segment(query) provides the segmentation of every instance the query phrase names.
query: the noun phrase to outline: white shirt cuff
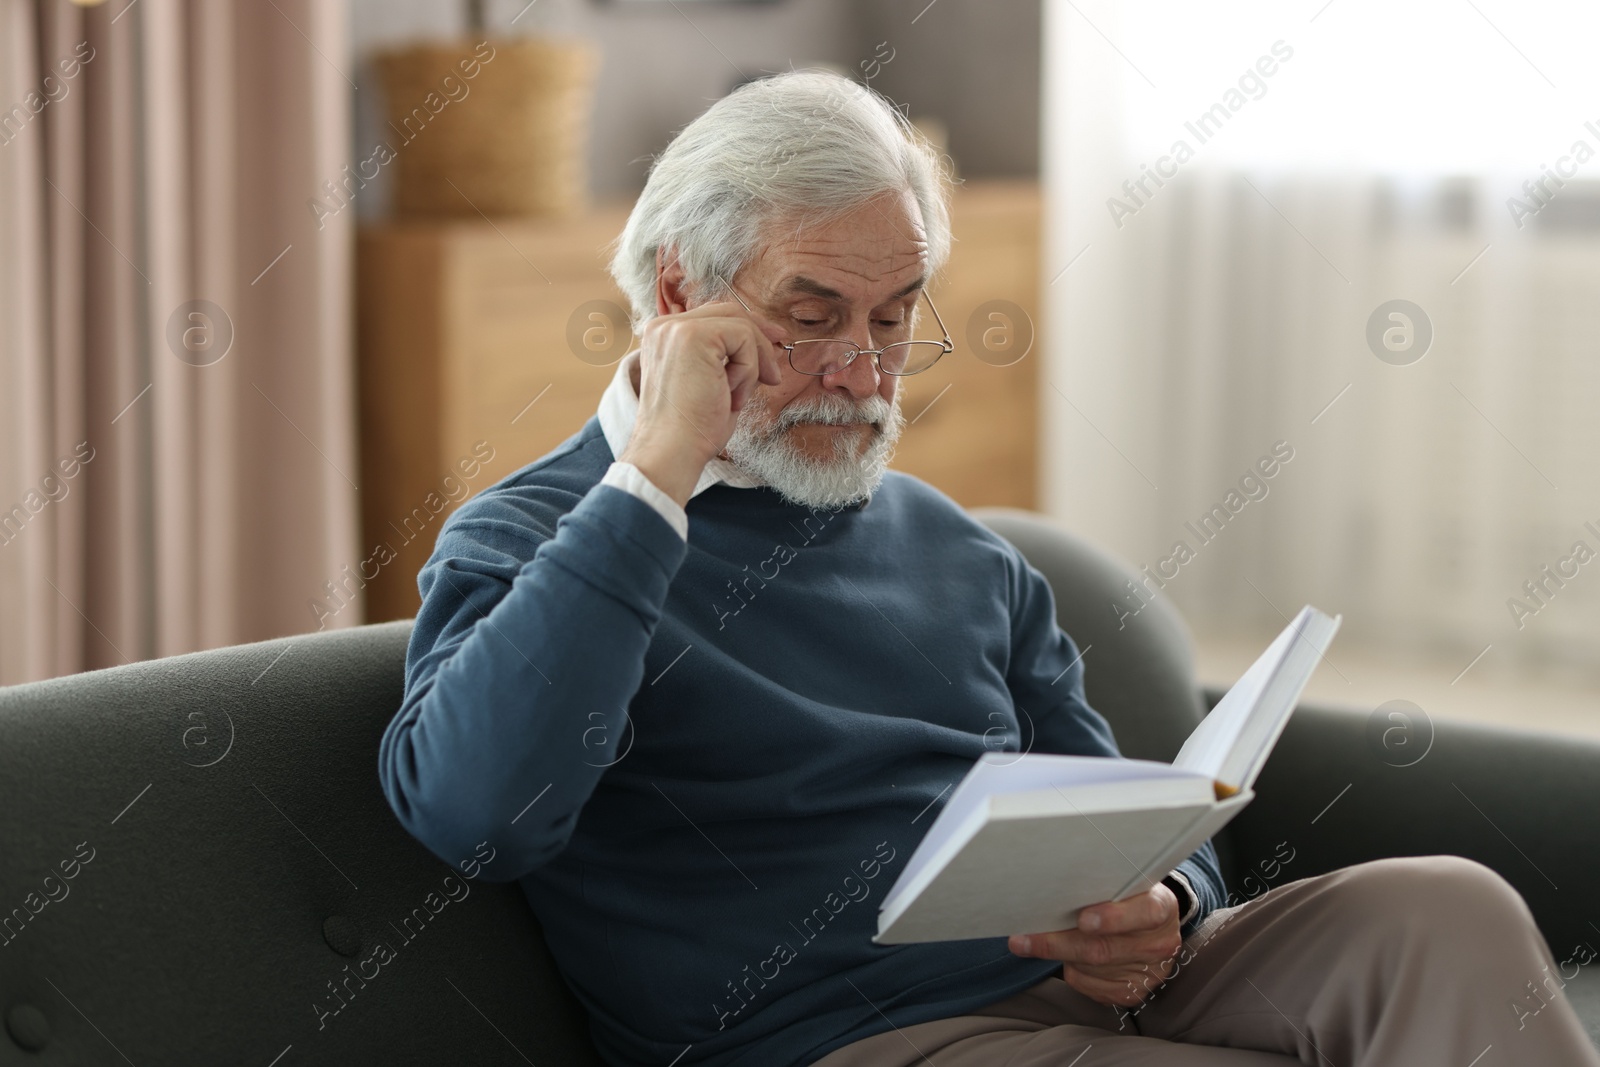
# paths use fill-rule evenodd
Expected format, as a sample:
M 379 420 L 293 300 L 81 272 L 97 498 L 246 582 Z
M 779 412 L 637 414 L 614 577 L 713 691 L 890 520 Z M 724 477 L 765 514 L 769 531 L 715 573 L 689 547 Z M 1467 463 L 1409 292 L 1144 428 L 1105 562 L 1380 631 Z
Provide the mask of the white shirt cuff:
M 1174 870 L 1167 876 L 1181 883 L 1188 895 L 1188 904 L 1180 918 L 1180 925 L 1188 922 L 1194 915 L 1198 909 L 1199 903 L 1198 896 L 1194 891 L 1193 887 L 1188 878 L 1178 870 Z
M 652 506 L 678 533 L 683 539 L 687 541 L 688 524 L 685 510 L 655 484 L 632 463 L 614 460 L 599 484 L 614 486 L 637 497 Z

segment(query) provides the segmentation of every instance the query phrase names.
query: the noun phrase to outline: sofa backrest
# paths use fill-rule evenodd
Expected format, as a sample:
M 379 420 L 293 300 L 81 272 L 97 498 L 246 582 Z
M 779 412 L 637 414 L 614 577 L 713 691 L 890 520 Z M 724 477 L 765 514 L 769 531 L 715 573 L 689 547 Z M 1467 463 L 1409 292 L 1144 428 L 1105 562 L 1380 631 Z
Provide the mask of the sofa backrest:
M 6 1041 L 39 1053 L 42 1063 L 311 1063 L 421 1064 L 523 1062 L 510 1045 L 535 1064 L 597 1064 L 583 1013 L 555 969 L 519 886 L 467 878 L 435 858 L 401 829 L 379 788 L 376 755 L 382 731 L 400 705 L 409 621 L 265 642 L 113 668 L 0 690 L 0 1062 L 13 1062 Z

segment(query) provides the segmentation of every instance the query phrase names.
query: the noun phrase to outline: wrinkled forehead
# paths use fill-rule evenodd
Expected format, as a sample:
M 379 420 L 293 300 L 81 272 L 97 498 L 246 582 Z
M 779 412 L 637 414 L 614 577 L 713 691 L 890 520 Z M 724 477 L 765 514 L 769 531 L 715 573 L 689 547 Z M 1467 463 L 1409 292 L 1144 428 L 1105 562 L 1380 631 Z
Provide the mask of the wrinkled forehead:
M 798 295 L 809 295 L 831 302 L 850 303 L 850 296 L 818 280 L 803 274 L 793 274 L 779 279 L 772 287 L 773 295 L 779 298 Z M 910 282 L 887 294 L 884 298 L 891 300 L 914 294 L 926 284 L 926 274 L 919 273 Z
M 766 238 L 748 268 L 767 299 L 810 296 L 837 303 L 878 302 L 913 294 L 926 283 L 928 247 L 915 199 L 908 193 L 902 197 L 888 194 L 839 216 L 824 220 L 787 217 L 774 220 L 765 227 Z

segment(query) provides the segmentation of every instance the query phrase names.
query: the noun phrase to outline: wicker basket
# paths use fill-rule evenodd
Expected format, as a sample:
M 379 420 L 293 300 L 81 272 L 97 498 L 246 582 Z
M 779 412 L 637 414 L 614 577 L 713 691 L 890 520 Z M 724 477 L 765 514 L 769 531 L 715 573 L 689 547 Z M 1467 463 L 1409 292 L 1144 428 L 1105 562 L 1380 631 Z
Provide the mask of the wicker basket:
M 599 51 L 587 42 L 524 37 L 489 41 L 418 45 L 376 56 L 387 99 L 389 145 L 395 150 L 394 212 L 398 217 L 480 216 L 567 216 L 582 212 L 587 206 L 586 148 L 594 82 L 599 63 Z

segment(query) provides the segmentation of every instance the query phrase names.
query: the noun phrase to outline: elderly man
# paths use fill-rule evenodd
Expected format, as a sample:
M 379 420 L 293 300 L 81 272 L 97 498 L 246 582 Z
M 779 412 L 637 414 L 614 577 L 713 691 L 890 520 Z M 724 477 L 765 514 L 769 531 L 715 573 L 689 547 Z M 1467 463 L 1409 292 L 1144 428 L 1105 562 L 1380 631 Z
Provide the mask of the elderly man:
M 1119 758 L 1108 724 L 1086 704 L 1078 648 L 1056 625 L 1051 589 L 1018 552 L 924 482 L 885 469 L 901 428 L 898 377 L 929 368 L 952 346 L 941 325 L 916 314 L 950 249 L 946 181 L 936 156 L 880 98 L 834 75 L 800 72 L 745 85 L 707 110 L 657 160 L 618 245 L 612 271 L 632 302 L 640 348 L 622 360 L 596 416 L 559 447 L 465 503 L 444 526 L 419 582 L 423 602 L 409 647 L 404 702 L 381 742 L 381 783 L 401 823 L 440 858 L 522 886 L 610 1064 L 861 1067 L 895 1065 L 1379 1065 L 1600 1064 L 1565 1002 L 1518 1015 L 1516 1005 L 1554 976 L 1549 953 L 1517 893 L 1484 867 L 1448 857 L 1385 861 L 1294 883 L 1230 908 L 1210 844 L 1142 895 L 1085 910 L 1077 929 L 1009 939 L 875 946 L 875 911 L 954 784 L 985 751 L 1021 749 Z

